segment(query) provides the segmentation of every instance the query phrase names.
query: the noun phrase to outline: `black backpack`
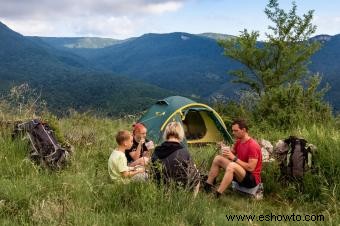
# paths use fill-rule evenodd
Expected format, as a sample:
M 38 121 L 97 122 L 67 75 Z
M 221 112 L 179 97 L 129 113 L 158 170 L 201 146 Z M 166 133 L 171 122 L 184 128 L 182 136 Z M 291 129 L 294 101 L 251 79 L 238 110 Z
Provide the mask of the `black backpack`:
M 71 152 L 69 147 L 62 147 L 58 143 L 53 131 L 49 125 L 45 123 L 42 123 L 39 119 L 35 119 L 30 121 L 16 124 L 13 131 L 12 138 L 22 135 L 27 134 L 28 139 L 29 138 L 32 149 L 29 153 L 31 160 L 37 163 L 52 169 L 59 169 L 66 165 L 69 158 Z
M 316 147 L 313 145 L 308 143 L 305 139 L 296 137 L 295 136 L 291 136 L 283 141 L 279 141 L 276 145 L 275 150 L 276 159 L 278 160 L 280 168 L 281 174 L 281 178 L 288 179 L 294 179 L 301 180 L 307 171 L 314 168 L 314 163 L 313 154 L 316 150 Z

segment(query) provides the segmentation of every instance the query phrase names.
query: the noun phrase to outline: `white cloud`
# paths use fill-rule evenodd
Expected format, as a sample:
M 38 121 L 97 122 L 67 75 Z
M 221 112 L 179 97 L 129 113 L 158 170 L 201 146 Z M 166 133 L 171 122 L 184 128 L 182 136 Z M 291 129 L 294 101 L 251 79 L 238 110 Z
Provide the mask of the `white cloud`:
M 135 30 L 141 25 L 143 21 L 142 19 L 136 20 L 132 20 L 125 16 L 119 17 L 115 17 L 96 17 L 91 19 L 84 22 L 79 21 L 75 24 L 72 25 L 72 29 L 76 35 L 83 36 L 96 36 L 105 37 L 124 38 L 128 37 L 134 34 Z
M 181 8 L 183 3 L 179 2 L 167 2 L 163 3 L 159 3 L 147 5 L 145 8 L 145 11 L 148 12 L 157 14 L 161 14 L 167 12 L 171 12 L 176 11 Z
M 143 21 L 142 19 L 133 21 L 127 17 L 104 17 L 96 16 L 98 17 L 86 18 L 76 18 L 63 20 L 53 21 L 28 20 L 22 21 L 12 21 L 0 18 L 3 22 L 13 30 L 18 32 L 24 35 L 31 36 L 54 36 L 58 37 L 85 36 L 91 37 L 95 36 L 104 37 L 109 37 L 118 39 L 122 39 L 133 36 L 138 27 L 142 25 Z
M 336 23 L 340 23 L 340 15 L 339 17 L 335 17 L 334 20 Z
M 139 28 L 148 25 L 143 23 L 148 16 L 153 15 L 158 15 L 179 10 L 187 0 L 86 0 L 0 0 L 0 20 L 16 31 L 25 35 L 52 36 L 97 36 L 119 38 L 125 38 L 135 34 Z
M 338 16 L 328 16 L 322 15 L 324 16 L 316 16 L 313 22 L 316 26 L 317 24 L 317 30 L 316 34 L 327 34 L 332 35 L 339 34 L 340 21 L 340 17 Z
M 154 13 L 156 14 L 175 11 L 181 8 L 182 4 L 188 0 L 95 0 L 39 0 L 0 0 L 0 16 L 13 19 L 24 18 L 44 18 L 51 17 L 74 16 L 107 15 L 121 16 L 124 15 L 134 15 L 148 13 Z
M 56 32 L 55 27 L 56 26 L 52 26 L 47 22 L 35 20 L 25 20 L 24 22 L 20 20 L 8 20 L 4 18 L 0 18 L 0 20 L 4 23 L 11 29 L 24 35 L 32 36 L 37 35 L 52 34 Z

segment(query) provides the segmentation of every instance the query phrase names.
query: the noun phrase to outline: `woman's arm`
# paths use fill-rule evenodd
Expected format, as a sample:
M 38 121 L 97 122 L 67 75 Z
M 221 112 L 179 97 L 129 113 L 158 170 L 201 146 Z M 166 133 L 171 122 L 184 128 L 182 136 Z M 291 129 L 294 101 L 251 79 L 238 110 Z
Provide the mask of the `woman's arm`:
M 129 154 L 133 160 L 134 161 L 140 158 L 142 147 L 143 143 L 141 142 L 140 141 L 135 151 L 130 152 Z

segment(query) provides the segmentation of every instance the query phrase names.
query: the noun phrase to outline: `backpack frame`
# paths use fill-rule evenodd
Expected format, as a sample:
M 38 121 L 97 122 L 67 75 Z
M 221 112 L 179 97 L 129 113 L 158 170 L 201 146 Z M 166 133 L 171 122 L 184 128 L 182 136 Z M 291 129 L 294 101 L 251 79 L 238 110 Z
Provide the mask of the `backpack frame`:
M 33 119 L 33 120 L 26 122 L 16 124 L 13 131 L 12 138 L 14 138 L 20 135 L 22 136 L 26 135 L 30 142 L 32 148 L 29 153 L 30 159 L 36 163 L 47 167 L 53 169 L 59 169 L 66 165 L 69 158 L 71 152 L 70 152 L 69 148 L 62 147 L 58 142 L 51 127 L 46 123 L 41 122 L 39 119 Z
M 279 163 L 281 174 L 281 179 L 296 180 L 302 180 L 305 173 L 309 170 L 314 168 L 314 159 L 312 156 L 313 151 L 315 150 L 315 146 L 308 143 L 305 139 L 296 137 L 295 136 L 291 136 L 284 140 L 284 144 L 279 151 L 277 148 L 275 152 Z

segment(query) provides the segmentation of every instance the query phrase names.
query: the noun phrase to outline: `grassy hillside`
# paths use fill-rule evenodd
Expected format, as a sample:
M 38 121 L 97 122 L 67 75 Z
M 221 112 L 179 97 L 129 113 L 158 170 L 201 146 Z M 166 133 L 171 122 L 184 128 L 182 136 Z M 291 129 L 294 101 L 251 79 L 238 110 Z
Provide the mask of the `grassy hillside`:
M 226 215 L 233 214 L 271 214 L 280 215 L 287 214 L 314 215 L 323 214 L 326 221 L 312 222 L 279 222 L 285 225 L 334 225 L 340 224 L 339 207 L 340 132 L 334 128 L 313 126 L 289 132 L 271 131 L 253 131 L 254 136 L 275 141 L 292 133 L 303 135 L 307 139 L 318 146 L 321 175 L 308 175 L 306 182 L 306 191 L 304 195 L 297 193 L 290 187 L 281 187 L 277 181 L 277 169 L 275 164 L 265 165 L 262 176 L 265 184 L 265 198 L 261 201 L 256 201 L 229 191 L 220 200 L 216 200 L 210 195 L 200 192 L 195 200 L 190 192 L 173 190 L 165 191 L 151 183 L 122 185 L 111 182 L 108 177 L 107 166 L 107 161 L 111 151 L 115 147 L 114 135 L 118 130 L 131 128 L 131 124 L 136 118 L 112 120 L 105 118 L 91 117 L 87 115 L 74 114 L 68 118 L 60 119 L 57 124 L 67 140 L 76 148 L 69 167 L 59 172 L 50 172 L 35 165 L 27 159 L 27 148 L 26 141 L 20 140 L 12 141 L 10 137 L 10 130 L 4 123 L 0 128 L 0 225 L 7 225 L 224 225 L 228 224 L 235 225 L 270 225 L 274 222 L 227 221 Z M 197 164 L 201 166 L 201 170 L 207 170 L 215 151 L 211 146 L 190 148 Z M 2 120 L 13 120 L 16 118 L 2 111 Z

